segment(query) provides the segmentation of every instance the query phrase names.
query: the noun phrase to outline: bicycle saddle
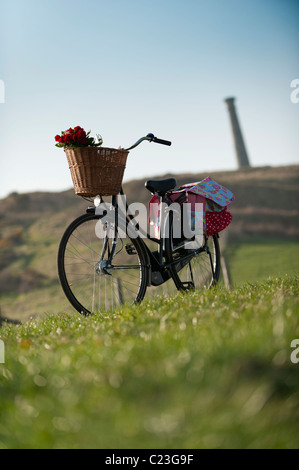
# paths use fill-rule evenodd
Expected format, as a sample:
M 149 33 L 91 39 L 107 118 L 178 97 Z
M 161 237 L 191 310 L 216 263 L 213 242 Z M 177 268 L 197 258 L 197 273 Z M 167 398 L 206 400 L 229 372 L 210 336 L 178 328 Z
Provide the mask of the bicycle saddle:
M 158 180 L 150 180 L 146 181 L 145 186 L 152 194 L 156 193 L 160 195 L 164 194 L 169 191 L 175 188 L 177 183 L 175 178 L 166 178 L 168 179 Z

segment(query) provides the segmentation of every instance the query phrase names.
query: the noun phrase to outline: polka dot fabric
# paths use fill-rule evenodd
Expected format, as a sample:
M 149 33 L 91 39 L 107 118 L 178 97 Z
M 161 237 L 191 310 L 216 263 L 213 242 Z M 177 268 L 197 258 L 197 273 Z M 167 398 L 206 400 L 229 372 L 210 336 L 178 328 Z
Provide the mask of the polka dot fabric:
M 206 230 L 205 232 L 207 236 L 211 236 L 223 230 L 231 223 L 232 219 L 232 214 L 226 210 L 226 207 L 225 209 L 219 212 L 211 212 L 207 211 L 206 214 Z

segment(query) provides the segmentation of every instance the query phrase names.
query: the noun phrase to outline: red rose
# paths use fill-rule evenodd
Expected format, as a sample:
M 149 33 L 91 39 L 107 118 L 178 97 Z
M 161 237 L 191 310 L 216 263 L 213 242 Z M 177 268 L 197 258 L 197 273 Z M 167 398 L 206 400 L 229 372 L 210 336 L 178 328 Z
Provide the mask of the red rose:
M 71 143 L 73 139 L 72 138 L 71 134 L 67 133 L 66 132 L 63 136 L 63 138 L 62 138 L 64 143 L 69 144 Z
M 55 141 L 60 143 L 61 141 L 61 137 L 58 135 L 55 136 Z
M 81 144 L 85 144 L 87 140 L 86 137 L 86 132 L 84 130 L 80 130 L 77 132 L 76 133 L 74 137 L 76 141 L 77 142 Z

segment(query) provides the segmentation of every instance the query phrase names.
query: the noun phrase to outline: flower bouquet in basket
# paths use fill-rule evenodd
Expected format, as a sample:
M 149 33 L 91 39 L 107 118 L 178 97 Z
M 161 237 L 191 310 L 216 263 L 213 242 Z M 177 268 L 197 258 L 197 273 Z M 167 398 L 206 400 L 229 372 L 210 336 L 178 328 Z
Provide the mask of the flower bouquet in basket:
M 96 147 L 102 145 L 103 141 L 101 136 L 98 134 L 96 134 L 96 139 L 90 136 L 90 131 L 86 132 L 82 127 L 76 126 L 65 131 L 61 131 L 61 135 L 55 135 L 56 146 L 62 148 L 69 148 L 76 149 L 80 147 L 87 147 L 85 146 Z
M 91 131 L 86 132 L 82 127 L 78 126 L 64 131 L 55 136 L 56 147 L 64 148 L 68 162 L 75 191 L 77 195 L 88 197 L 117 195 L 120 191 L 128 153 L 127 150 L 102 147 L 103 140 L 101 136 L 97 134 L 95 138 L 89 135 Z

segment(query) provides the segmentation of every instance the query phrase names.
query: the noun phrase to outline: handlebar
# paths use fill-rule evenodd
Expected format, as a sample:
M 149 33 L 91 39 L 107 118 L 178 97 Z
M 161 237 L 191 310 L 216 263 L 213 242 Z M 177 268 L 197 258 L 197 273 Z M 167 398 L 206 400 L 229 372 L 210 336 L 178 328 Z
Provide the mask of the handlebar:
M 148 142 L 153 142 L 164 145 L 170 146 L 171 144 L 171 142 L 166 140 L 160 139 L 154 136 L 154 134 L 150 133 L 146 136 L 141 138 L 135 143 L 135 144 L 128 148 L 123 150 L 125 150 L 128 151 L 136 147 L 142 142 L 145 140 L 150 141 Z

